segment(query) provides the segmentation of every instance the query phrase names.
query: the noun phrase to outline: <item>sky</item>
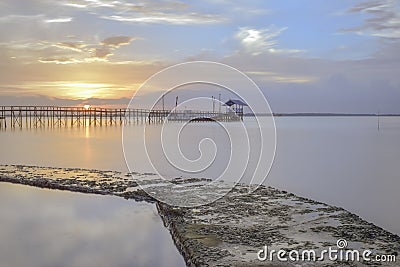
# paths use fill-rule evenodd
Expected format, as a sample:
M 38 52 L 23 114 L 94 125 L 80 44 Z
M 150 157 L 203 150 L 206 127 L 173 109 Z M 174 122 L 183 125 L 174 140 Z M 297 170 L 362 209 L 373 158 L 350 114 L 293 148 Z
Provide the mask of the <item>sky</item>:
M 137 1 L 117 0 L 1 0 L 0 5 L 0 105 L 71 105 L 124 106 L 147 79 L 160 70 L 178 63 L 200 60 L 214 61 L 230 65 L 251 77 L 261 89 L 274 112 L 400 113 L 400 0 L 329 1 L 321 0 L 274 1 L 270 0 L 219 0 L 185 1 L 150 0 Z

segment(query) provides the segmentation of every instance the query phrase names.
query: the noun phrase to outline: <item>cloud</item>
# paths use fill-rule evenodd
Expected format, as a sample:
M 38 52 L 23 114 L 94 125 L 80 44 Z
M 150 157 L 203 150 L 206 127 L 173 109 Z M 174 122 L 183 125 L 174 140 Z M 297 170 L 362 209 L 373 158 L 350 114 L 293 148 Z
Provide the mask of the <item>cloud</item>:
M 158 12 L 153 12 L 150 14 L 141 14 L 121 15 L 101 16 L 105 19 L 123 22 L 133 22 L 142 23 L 157 24 L 155 23 L 164 24 L 186 25 L 193 24 L 215 24 L 224 22 L 227 20 L 224 18 L 216 15 L 208 14 L 201 14 L 194 12 L 189 13 L 185 14 L 177 14 Z
M 366 35 L 385 38 L 390 39 L 400 39 L 400 2 L 397 0 L 371 0 L 364 2 L 360 3 L 354 6 L 348 10 L 348 13 L 359 13 L 368 15 L 363 24 L 357 27 L 350 28 L 341 30 L 344 32 L 354 32 L 361 35 Z
M 49 23 L 63 23 L 70 22 L 74 19 L 71 17 L 65 17 L 61 18 L 57 18 L 49 19 L 45 19 L 44 22 Z
M 222 11 L 223 14 L 233 17 L 237 21 L 243 19 L 251 19 L 257 16 L 264 16 L 272 13 L 273 11 L 266 7 L 271 5 L 265 5 L 265 1 L 253 1 L 231 0 L 206 0 L 208 5 L 212 5 L 214 9 L 218 9 Z
M 117 48 L 123 45 L 128 45 L 133 39 L 132 37 L 126 36 L 113 36 L 115 37 L 110 37 L 103 40 L 101 43 L 104 45 L 112 47 Z
M 277 37 L 283 32 L 287 29 L 287 27 L 281 28 L 276 28 L 275 26 L 271 26 L 271 27 L 263 29 L 255 29 L 247 27 L 241 27 L 236 34 L 235 38 L 240 41 L 241 45 L 245 52 L 249 53 L 252 55 L 258 55 L 264 53 L 298 53 L 303 52 L 302 50 L 292 49 L 283 49 L 277 48 L 278 42 Z
M 145 13 L 152 11 L 161 11 L 159 10 L 168 11 L 174 11 L 186 9 L 190 7 L 189 4 L 177 1 L 162 2 L 152 1 L 146 1 L 148 2 L 143 2 L 139 4 L 128 4 L 127 7 L 132 10 L 137 11 L 139 11 Z
M 26 23 L 30 22 L 34 22 L 38 23 L 42 22 L 47 23 L 64 23 L 73 21 L 73 17 L 66 17 L 50 18 L 42 14 L 28 15 L 17 15 L 11 14 L 13 15 L 7 15 L 0 18 L 0 21 L 4 23 L 21 23 L 26 22 Z
M 394 51 L 400 46 L 390 46 L 388 51 L 383 51 L 372 58 L 357 60 L 334 60 L 292 56 L 283 54 L 264 53 L 255 57 L 245 53 L 237 53 L 225 58 L 222 62 L 243 71 L 252 78 L 264 93 L 275 112 L 332 112 L 367 113 L 376 112 L 378 108 L 385 113 L 399 113 L 400 89 L 400 77 L 398 73 L 400 62 Z
M 10 14 L 12 15 L 8 15 L 0 17 L 0 22 L 5 23 L 15 22 L 32 21 L 37 21 L 40 19 L 44 18 L 44 16 L 42 15 L 20 15 Z
M 97 99 L 103 101 L 119 98 L 127 98 L 123 96 L 130 96 L 134 91 L 131 84 L 124 84 L 102 83 L 90 81 L 61 81 L 49 82 L 41 81 L 39 82 L 26 82 L 3 85 L 3 90 L 0 91 L 1 98 L 10 96 L 10 99 L 14 97 L 22 98 L 25 97 L 45 95 L 50 98 L 84 99 Z
M 111 8 L 115 7 L 121 3 L 120 1 L 108 0 L 72 0 L 68 1 L 61 1 L 61 4 L 67 6 L 78 8 L 88 8 L 93 7 L 91 8 L 106 7 Z
M 27 41 L 28 39 L 31 43 L 34 40 L 45 40 L 59 38 L 65 38 L 66 33 L 64 29 L 72 28 L 73 26 L 71 22 L 74 20 L 73 14 L 66 15 L 56 13 L 64 13 L 55 11 L 50 13 L 23 14 L 7 12 L 7 9 L 3 10 L 0 7 L 0 42 Z M 46 10 L 52 10 L 50 6 L 42 8 L 44 9 L 38 12 L 46 12 Z M 28 3 L 31 5 L 27 5 L 26 10 L 30 10 L 32 3 Z M 68 29 L 67 33 L 71 33 Z
M 67 64 L 88 63 L 100 60 L 101 61 L 107 61 L 108 57 L 112 56 L 115 50 L 124 45 L 130 44 L 135 38 L 128 36 L 113 36 L 104 39 L 100 43 L 96 44 L 87 43 L 81 42 L 60 42 L 53 44 L 49 45 L 48 42 L 42 42 L 45 48 L 52 47 L 63 49 L 60 52 L 56 51 L 51 51 L 54 56 L 41 57 L 38 62 L 44 63 Z M 65 50 L 74 52 L 74 54 L 66 54 Z M 46 53 L 51 53 L 48 49 Z
M 101 41 L 101 45 L 102 46 L 91 49 L 93 56 L 93 58 L 101 59 L 102 60 L 106 59 L 110 56 L 113 55 L 113 51 L 120 47 L 121 46 L 130 44 L 130 43 L 134 38 L 127 36 L 115 36 L 113 37 L 109 37 Z
M 112 55 L 112 51 L 110 47 L 108 46 L 104 46 L 96 48 L 93 51 L 93 57 L 96 58 L 101 59 L 105 59 L 111 55 Z
M 65 57 L 57 57 L 55 58 L 40 58 L 38 61 L 42 63 L 47 63 L 64 64 L 72 64 L 81 63 L 82 61 L 78 59 Z
M 201 24 L 212 24 L 225 22 L 226 18 L 223 16 L 212 14 L 208 14 L 191 11 L 189 9 L 191 5 L 178 1 L 163 1 L 145 0 L 138 3 L 132 3 L 128 1 L 92 0 L 76 0 L 74 1 L 62 2 L 63 5 L 87 10 L 103 19 L 124 22 L 128 22 L 156 24 L 174 24 L 178 25 Z
M 248 75 L 257 77 L 258 80 L 270 81 L 280 83 L 292 83 L 296 84 L 309 83 L 315 82 L 318 80 L 316 77 L 308 76 L 304 76 L 285 74 L 280 74 L 275 72 L 265 71 L 246 71 L 245 73 Z
M 56 44 L 53 45 L 56 47 L 63 49 L 71 50 L 77 52 L 82 52 L 83 50 L 87 45 L 82 43 L 72 42 L 60 42 Z

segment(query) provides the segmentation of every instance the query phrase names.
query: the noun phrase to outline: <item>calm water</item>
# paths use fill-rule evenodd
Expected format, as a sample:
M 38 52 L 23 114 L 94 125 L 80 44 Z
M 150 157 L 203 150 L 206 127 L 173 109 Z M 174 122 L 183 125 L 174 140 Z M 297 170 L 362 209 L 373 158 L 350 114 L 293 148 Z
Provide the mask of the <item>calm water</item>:
M 400 193 L 400 123 L 400 117 L 381 117 L 381 131 L 377 131 L 377 117 L 277 117 L 276 121 L 278 142 L 275 162 L 265 183 L 304 196 L 343 207 L 393 232 L 400 234 Z M 127 171 L 122 151 L 121 127 L 104 127 L 102 128 L 58 129 L 0 131 L 0 162 L 4 164 L 32 164 L 44 166 L 77 167 Z M 131 125 L 129 130 L 132 135 L 132 146 L 138 149 L 133 152 L 137 162 L 134 168 L 138 171 L 151 170 L 142 147 L 142 129 Z M 190 130 L 188 136 L 196 137 L 199 131 L 212 132 L 214 126 L 204 123 Z M 218 167 L 207 170 L 211 176 L 224 167 Z M 167 167 L 165 171 L 167 175 L 180 175 Z M 189 146 L 198 145 L 189 138 L 185 141 Z M 153 143 L 157 143 L 158 135 L 154 135 Z M 197 152 L 190 156 L 195 157 L 199 150 L 193 149 Z M 252 125 L 252 121 L 246 121 L 247 125 Z M 153 130 L 157 133 L 157 125 Z
M 163 227 L 154 205 L 129 201 L 117 197 L 90 195 L 60 191 L 54 191 L 18 185 L 0 183 L 0 239 L 0 258 L 2 267 L 29 266 L 33 267 L 76 266 L 96 267 L 123 266 L 185 266 L 183 259 L 175 247 L 167 229 Z

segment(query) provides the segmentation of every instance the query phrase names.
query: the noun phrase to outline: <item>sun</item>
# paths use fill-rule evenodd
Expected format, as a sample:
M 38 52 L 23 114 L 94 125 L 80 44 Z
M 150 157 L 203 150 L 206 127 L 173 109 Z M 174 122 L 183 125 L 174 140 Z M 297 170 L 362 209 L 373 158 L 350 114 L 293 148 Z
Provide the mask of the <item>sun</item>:
M 90 109 L 90 105 L 85 105 L 83 106 L 85 110 L 89 110 Z

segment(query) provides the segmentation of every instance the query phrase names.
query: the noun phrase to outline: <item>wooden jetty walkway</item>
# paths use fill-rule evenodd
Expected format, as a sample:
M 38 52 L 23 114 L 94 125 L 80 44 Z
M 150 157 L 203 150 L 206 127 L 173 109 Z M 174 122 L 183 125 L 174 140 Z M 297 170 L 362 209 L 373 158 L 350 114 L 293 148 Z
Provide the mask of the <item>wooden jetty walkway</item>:
M 46 106 L 0 106 L 0 128 L 5 129 L 8 127 L 15 128 L 64 127 L 97 126 L 107 126 L 129 124 L 149 124 L 162 123 L 166 121 L 195 121 L 197 122 L 214 120 L 223 121 L 237 121 L 243 117 L 243 114 L 237 114 L 230 112 L 223 113 L 215 112 L 186 110 L 184 111 L 134 109 L 116 109 L 92 107 L 88 108 L 82 107 L 68 107 Z

